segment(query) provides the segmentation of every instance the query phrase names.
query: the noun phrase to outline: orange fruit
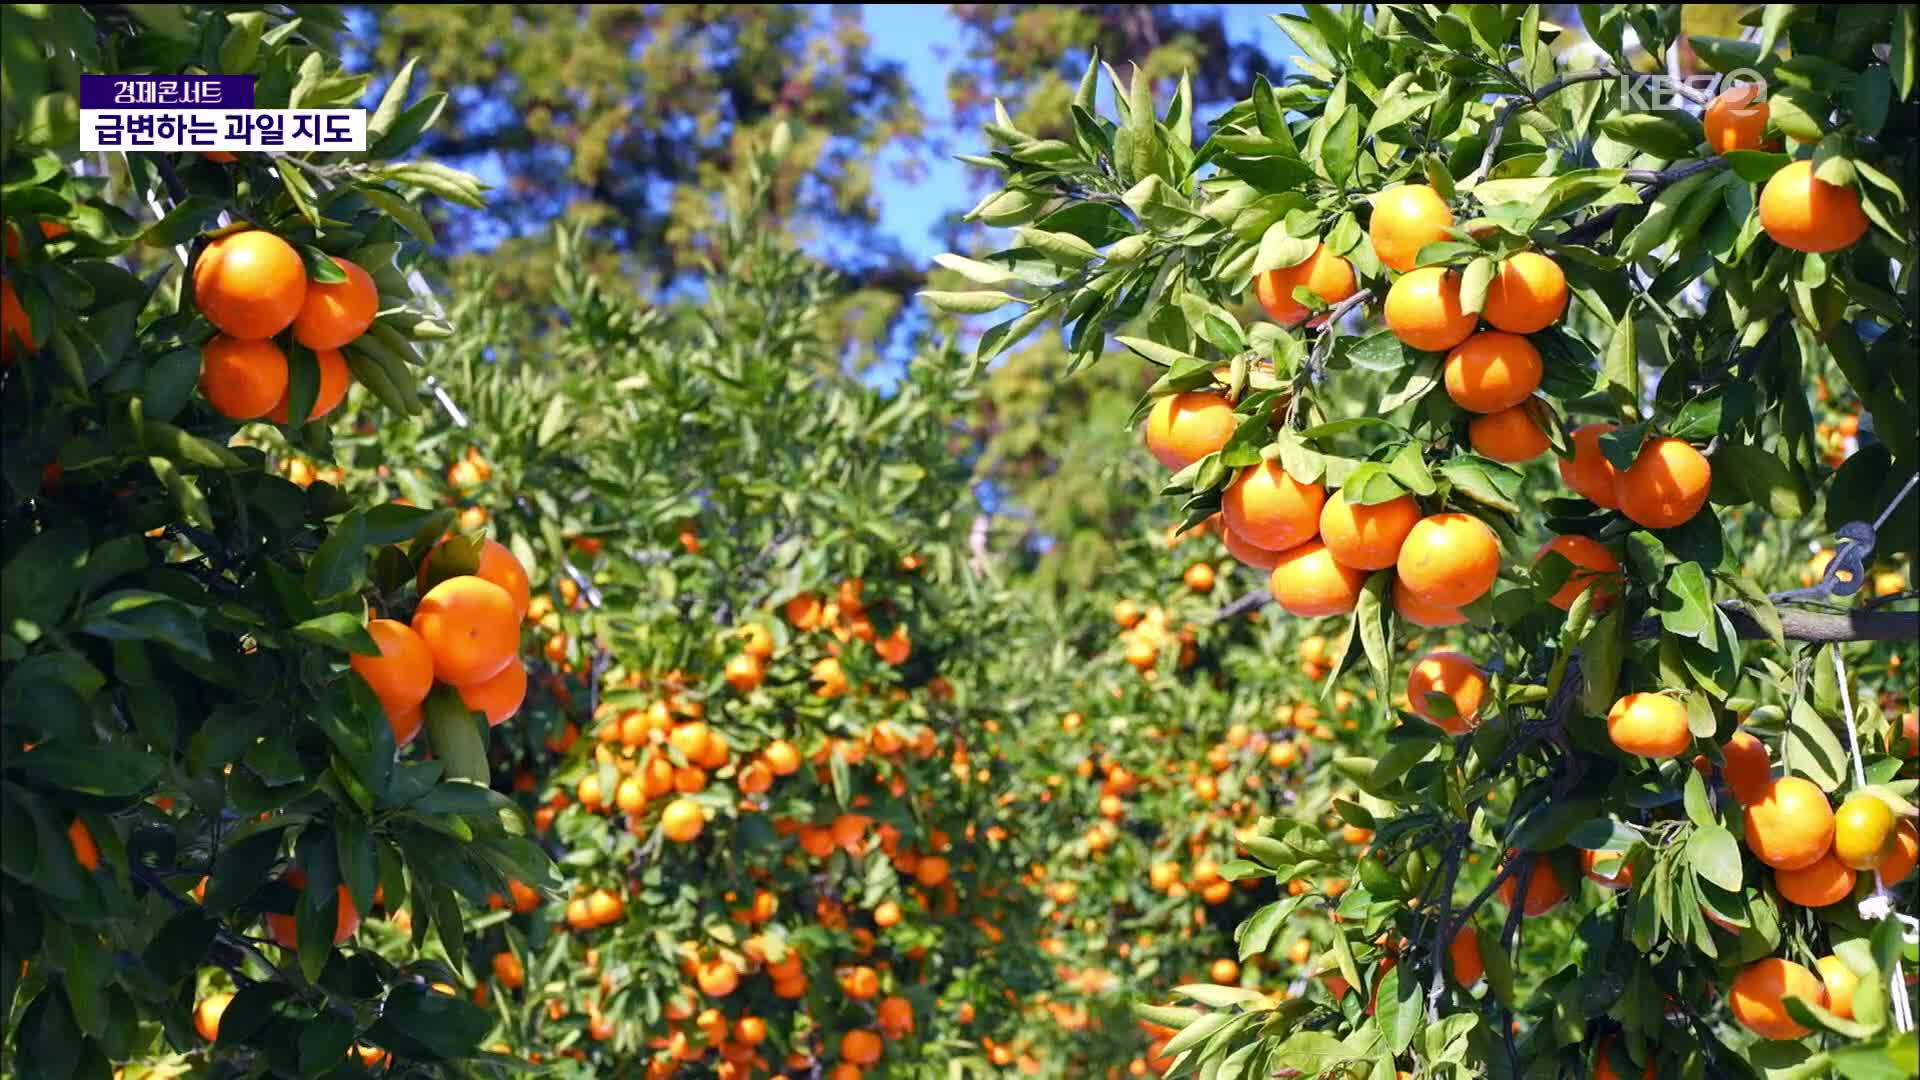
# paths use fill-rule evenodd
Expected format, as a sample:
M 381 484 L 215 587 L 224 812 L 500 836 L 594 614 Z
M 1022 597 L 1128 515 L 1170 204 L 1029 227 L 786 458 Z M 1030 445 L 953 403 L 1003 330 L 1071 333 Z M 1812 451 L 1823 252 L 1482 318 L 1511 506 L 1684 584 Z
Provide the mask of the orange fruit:
M 1771 107 L 1763 100 L 1756 100 L 1761 89 L 1758 83 L 1746 83 L 1729 87 L 1714 98 L 1704 111 L 1703 122 L 1709 151 L 1723 155 L 1732 150 L 1761 150 Z
M 279 347 L 269 340 L 245 340 L 217 334 L 203 346 L 199 389 L 215 411 L 231 420 L 251 420 L 267 415 L 285 396 L 288 384 L 288 367 L 286 359 Z
M 304 299 L 292 324 L 294 339 L 312 350 L 334 350 L 352 342 L 369 328 L 378 310 L 378 292 L 373 280 L 366 270 L 346 259 L 333 255 L 332 260 L 346 275 L 347 281 L 330 284 L 308 281 Z
M 1611 1035 L 1601 1040 L 1595 1052 L 1593 1080 L 1622 1080 L 1614 1064 L 1614 1049 L 1617 1039 Z M 1640 1080 L 1654 1080 L 1655 1074 L 1653 1062 L 1650 1057 Z
M 1438 628 L 1465 624 L 1468 620 L 1458 607 L 1430 603 L 1409 591 L 1404 582 L 1396 576 L 1393 586 L 1393 601 L 1397 616 L 1415 625 L 1428 628 Z
M 1215 573 L 1212 567 L 1205 563 L 1195 563 L 1188 567 L 1183 576 L 1183 583 L 1192 591 L 1203 594 L 1211 592 L 1215 582 Z
M 1854 870 L 1871 870 L 1879 866 L 1894 847 L 1896 822 L 1892 811 L 1884 801 L 1870 794 L 1856 793 L 1848 798 L 1836 813 L 1833 854 L 1839 862 Z
M 1826 795 L 1818 786 L 1803 778 L 1788 776 L 1771 781 L 1761 798 L 1745 807 L 1745 842 L 1759 860 L 1776 869 L 1800 869 L 1811 865 L 1829 852 L 1835 829 L 1833 814 Z
M 499 585 L 476 576 L 462 575 L 441 582 L 422 596 L 412 621 L 412 628 L 424 640 L 433 657 L 435 678 L 456 687 L 484 681 L 498 674 L 518 655 L 520 619 L 510 594 Z
M 585 909 L 587 918 L 592 926 L 605 926 L 615 923 L 624 917 L 624 904 L 619 896 L 604 888 L 596 889 L 585 898 Z
M 0 280 L 0 362 L 11 361 L 17 350 L 32 351 L 35 347 L 31 320 L 10 281 Z
M 1237 421 L 1231 404 L 1221 395 L 1199 391 L 1189 391 L 1165 396 L 1156 401 L 1148 416 L 1145 437 L 1147 448 L 1167 468 L 1177 471 L 1224 446 L 1233 434 Z
M 1771 783 L 1771 762 L 1766 746 L 1751 733 L 1742 730 L 1736 732 L 1721 748 L 1723 760 L 1723 777 L 1738 803 L 1743 806 L 1757 802 L 1764 797 Z
M 1775 886 L 1784 900 L 1805 908 L 1825 907 L 1847 898 L 1852 892 L 1857 879 L 1857 872 L 1845 865 L 1830 851 L 1808 866 L 1797 869 L 1776 871 L 1774 877 Z
M 703 993 L 710 997 L 724 997 L 729 995 L 738 987 L 739 973 L 732 965 L 720 960 L 714 960 L 703 964 L 698 968 L 695 977 L 698 985 Z
M 423 723 L 423 714 L 421 706 L 417 705 L 408 709 L 396 712 L 390 710 L 386 715 L 397 748 L 404 748 L 416 737 Z
M 1485 320 L 1499 330 L 1517 334 L 1529 334 L 1542 330 L 1558 321 L 1567 307 L 1569 293 L 1564 273 L 1554 260 L 1540 253 L 1528 251 L 1517 253 L 1501 263 L 1489 286 L 1482 313 Z
M 1495 330 L 1475 333 L 1452 349 L 1445 360 L 1444 379 L 1447 392 L 1457 405 L 1471 412 L 1485 414 L 1512 408 L 1527 400 L 1540 383 L 1544 369 L 1539 352 L 1524 336 Z
M 764 679 L 764 666 L 761 660 L 750 654 L 742 653 L 729 658 L 724 668 L 725 681 L 735 690 L 744 693 L 749 692 L 760 685 Z
M 1271 573 L 1269 584 L 1275 600 L 1289 613 L 1299 617 L 1314 618 L 1342 614 L 1352 611 L 1366 582 L 1367 572 L 1338 563 L 1322 542 L 1311 540 L 1283 552 Z
M 736 785 L 743 794 L 760 794 L 770 790 L 773 782 L 773 773 L 764 761 L 756 761 L 748 764 L 740 770 L 736 778 Z
M 1615 497 L 1619 508 L 1629 519 L 1646 528 L 1671 528 L 1689 521 L 1705 504 L 1711 484 L 1711 467 L 1707 458 L 1691 445 L 1680 439 L 1665 437 L 1648 440 L 1643 446 L 1633 465 L 1615 477 Z
M 877 995 L 879 988 L 879 982 L 877 974 L 872 967 L 856 966 L 845 971 L 840 978 L 840 987 L 845 995 L 855 1000 L 867 1000 Z
M 1427 244 L 1447 239 L 1454 218 L 1444 199 L 1430 186 L 1409 184 L 1388 189 L 1373 196 L 1369 234 L 1376 255 L 1386 267 L 1405 273 L 1415 268 L 1419 250 Z
M 330 413 L 342 403 L 347 393 L 350 375 L 345 359 L 338 350 L 326 349 L 314 352 L 319 369 L 319 383 L 313 405 L 307 417 L 309 421 L 318 419 Z M 266 414 L 275 423 L 286 424 L 288 420 L 290 390 L 283 392 L 278 400 Z
M 67 831 L 70 846 L 76 861 L 84 870 L 91 872 L 99 868 L 100 858 L 99 849 L 88 826 L 77 817 L 70 822 Z
M 1282 553 L 1259 546 L 1241 537 L 1229 527 L 1221 529 L 1221 540 L 1228 551 L 1236 560 L 1253 569 L 1270 571 L 1277 564 Z M 1136 613 L 1133 618 L 1133 622 L 1138 622 L 1139 617 Z
M 1784 998 L 1799 997 L 1822 1007 L 1828 1005 L 1825 985 L 1819 977 L 1801 965 L 1778 957 L 1768 957 L 1747 966 L 1734 979 L 1729 996 L 1731 1010 L 1736 1020 L 1766 1040 L 1802 1039 L 1811 1032 L 1793 1020 L 1785 1009 Z
M 1530 407 L 1524 402 L 1513 407 L 1475 416 L 1469 423 L 1469 441 L 1475 452 L 1497 461 L 1515 463 L 1533 460 L 1548 450 L 1551 445 Z
M 1865 234 L 1870 223 L 1862 208 L 1859 195 L 1850 187 L 1830 184 L 1815 177 L 1811 160 L 1793 161 L 1773 174 L 1763 187 L 1757 208 L 1762 227 L 1776 243 L 1796 251 L 1820 253 L 1832 252 L 1851 246 Z
M 745 1016 L 736 1021 L 733 1030 L 733 1037 L 736 1042 L 748 1046 L 756 1046 L 765 1041 L 768 1034 L 768 1029 L 765 1021 L 757 1017 Z
M 1466 340 L 1474 331 L 1480 317 L 1461 308 L 1460 275 L 1445 268 L 1435 266 L 1416 269 L 1402 276 L 1389 289 L 1384 309 L 1387 326 L 1403 343 L 1414 348 L 1434 352 L 1444 352 Z
M 525 974 L 523 965 L 517 956 L 511 951 L 500 951 L 491 958 L 491 966 L 496 979 L 504 987 L 510 990 L 519 988 L 524 984 Z
M 496 726 L 515 716 L 524 702 L 528 683 L 525 665 L 516 654 L 497 674 L 479 682 L 458 686 L 457 691 L 467 709 L 485 714 L 490 726 Z
M 947 859 L 940 856 L 928 856 L 920 859 L 914 871 L 915 880 L 924 887 L 933 888 L 946 882 L 950 874 L 950 867 Z
M 690 761 L 697 762 L 706 757 L 709 751 L 709 745 L 714 737 L 710 727 L 702 721 L 691 721 L 675 726 L 669 735 L 669 743 Z
M 1457 652 L 1433 651 L 1420 658 L 1409 671 L 1407 694 L 1410 711 L 1451 734 L 1462 734 L 1475 727 L 1488 689 L 1485 676 L 1469 657 Z M 1451 700 L 1455 714 L 1444 718 L 1433 711 L 1428 701 L 1428 694 L 1438 694 Z
M 1209 969 L 1209 975 L 1213 982 L 1220 984 L 1234 984 L 1239 981 L 1240 971 L 1239 964 L 1233 959 L 1224 957 L 1214 960 Z
M 1255 280 L 1256 296 L 1269 317 L 1285 326 L 1292 326 L 1307 318 L 1310 309 L 1294 299 L 1294 288 L 1303 286 L 1329 304 L 1337 304 L 1355 293 L 1355 276 L 1350 263 L 1320 244 L 1307 259 L 1294 266 L 1263 271 Z
M 844 695 L 849 687 L 843 668 L 835 657 L 828 656 L 820 659 L 813 664 L 810 673 L 810 681 L 814 685 L 814 691 L 817 696 L 825 698 L 834 698 Z
M 840 1057 L 847 1062 L 861 1066 L 874 1064 L 879 1060 L 883 1051 L 883 1045 L 880 1036 L 874 1032 L 862 1029 L 855 1029 L 846 1032 L 840 1039 L 839 1050 Z
M 1618 748 L 1630 754 L 1657 759 L 1677 757 L 1691 745 L 1686 706 L 1679 699 L 1651 693 L 1630 693 L 1618 699 L 1610 709 L 1606 719 L 1609 737 Z
M 801 762 L 800 755 L 793 745 L 783 740 L 776 740 L 768 745 L 762 755 L 775 776 L 787 776 L 797 771 Z
M 261 230 L 251 229 L 229 234 L 209 243 L 194 263 L 193 296 L 196 307 L 223 334 L 243 341 L 271 338 L 293 323 L 305 300 L 308 284 L 304 263 L 293 247 L 279 237 Z
M 1920 856 L 1920 833 L 1912 820 L 1902 820 L 1896 827 L 1892 848 L 1876 869 L 1879 879 L 1889 886 L 1902 882 L 1912 873 Z
M 1477 933 L 1471 925 L 1462 925 L 1450 941 L 1448 949 L 1451 972 L 1456 981 L 1463 987 L 1471 988 L 1480 982 L 1485 970 Z
M 1555 553 L 1574 565 L 1560 588 L 1554 593 L 1548 602 L 1563 610 L 1568 610 L 1581 593 L 1592 587 L 1594 594 L 1591 605 L 1594 610 L 1603 610 L 1612 604 L 1619 594 L 1619 562 L 1604 545 L 1588 537 L 1577 535 L 1556 536 L 1540 547 L 1533 558 L 1536 566 L 1549 553 Z
M 906 998 L 895 995 L 882 1000 L 876 1010 L 876 1018 L 882 1030 L 888 1037 L 898 1038 L 912 1032 L 914 1028 L 914 1017 L 911 1003 Z
M 904 623 L 898 623 L 889 635 L 873 643 L 876 654 L 883 661 L 891 665 L 898 666 L 905 663 L 911 657 L 911 641 L 908 626 Z
M 233 993 L 214 993 L 196 1003 L 193 1013 L 193 1023 L 196 1031 L 206 1042 L 216 1042 L 222 1016 L 235 997 Z
M 1226 526 L 1241 539 L 1266 550 L 1280 552 L 1312 539 L 1319 529 L 1319 521 L 1327 497 L 1324 487 L 1317 483 L 1302 483 L 1290 476 L 1277 462 L 1264 461 L 1241 472 L 1227 488 L 1221 500 L 1221 517 Z
M 1527 890 L 1523 903 L 1523 915 L 1528 919 L 1546 914 L 1565 900 L 1565 893 L 1549 861 L 1539 856 L 1516 856 L 1510 853 L 1509 857 L 1532 858 L 1536 860 L 1529 878 Z M 1502 882 L 1495 892 L 1503 904 L 1511 908 L 1514 902 L 1520 870 Z
M 530 607 L 531 595 L 529 578 L 523 566 L 509 547 L 497 541 L 489 539 L 482 543 L 474 576 L 493 583 L 506 591 L 513 602 L 516 622 L 525 618 Z M 427 590 L 428 574 L 433 558 L 432 551 L 422 561 L 417 581 L 424 594 Z M 442 540 L 435 549 L 446 542 Z
M 1582 854 L 1582 865 L 1585 876 L 1601 887 L 1613 891 L 1625 890 L 1633 884 L 1632 867 L 1627 863 L 1624 852 L 1585 850 Z
M 337 904 L 336 927 L 333 944 L 339 945 L 352 936 L 360 922 L 360 915 L 354 907 L 346 885 L 342 883 L 337 886 Z M 292 914 L 269 913 L 266 917 L 272 936 L 281 947 L 291 950 L 297 949 L 298 945 L 296 917 Z M 287 872 L 284 880 L 298 891 L 305 892 L 306 878 L 302 871 L 295 869 Z
M 704 828 L 705 818 L 699 804 L 688 798 L 676 798 L 663 809 L 660 826 L 666 838 L 678 842 L 688 842 L 698 837 Z
M 1816 959 L 1815 968 L 1821 979 L 1827 995 L 1827 1007 L 1830 1012 L 1844 1019 L 1853 1019 L 1852 1004 L 1853 994 L 1860 978 L 1836 955 L 1828 955 Z
M 1407 536 L 1422 516 L 1413 495 L 1403 495 L 1381 503 L 1365 505 L 1350 505 L 1342 492 L 1337 492 L 1325 502 L 1318 520 L 1320 538 L 1334 559 L 1345 566 L 1365 570 L 1378 570 L 1393 566 Z
M 823 609 L 820 599 L 813 594 L 802 594 L 787 601 L 783 609 L 783 614 L 796 628 L 805 631 L 813 630 L 820 625 Z
M 365 627 L 380 653 L 374 656 L 354 654 L 349 657 L 349 665 L 368 685 L 389 715 L 417 710 L 431 689 L 434 677 L 432 656 L 424 640 L 407 625 L 391 619 L 373 619 Z
M 763 661 L 771 658 L 774 646 L 772 635 L 765 627 L 757 623 L 747 623 L 742 625 L 736 633 L 742 642 L 742 652 L 752 658 Z
M 1478 519 L 1460 512 L 1434 514 L 1414 524 L 1401 548 L 1396 563 L 1398 576 L 1412 594 L 1431 604 L 1459 607 L 1477 599 L 1489 590 L 1499 573 L 1499 546 L 1492 529 Z
M 1596 423 L 1581 426 L 1569 433 L 1574 456 L 1570 459 L 1560 458 L 1558 464 L 1563 482 L 1577 494 L 1598 506 L 1607 509 L 1616 509 L 1620 506 L 1615 484 L 1618 472 L 1599 448 L 1599 438 L 1616 428 L 1614 424 Z
M 17 226 L 8 225 L 5 233 L 4 248 L 5 256 L 9 259 L 19 258 L 21 250 L 21 237 Z M 68 234 L 70 230 L 68 226 L 61 222 L 41 220 L 37 224 L 44 240 L 51 241 Z

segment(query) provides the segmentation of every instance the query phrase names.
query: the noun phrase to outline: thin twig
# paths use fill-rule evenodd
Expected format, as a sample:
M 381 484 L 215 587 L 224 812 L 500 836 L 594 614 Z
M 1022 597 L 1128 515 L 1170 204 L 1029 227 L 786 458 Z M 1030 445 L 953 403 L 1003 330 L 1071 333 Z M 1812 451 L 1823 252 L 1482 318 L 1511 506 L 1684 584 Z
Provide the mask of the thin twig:
M 1558 238 L 1559 243 L 1585 243 L 1604 234 L 1624 212 L 1636 209 L 1670 185 L 1702 171 L 1725 167 L 1724 159 L 1717 158 L 1707 161 L 1696 161 L 1655 173 L 1636 171 L 1628 179 L 1645 185 L 1640 193 L 1641 204 L 1622 204 L 1616 205 L 1565 231 Z
M 1538 106 L 1547 98 L 1573 85 L 1618 77 L 1620 73 L 1610 68 L 1596 68 L 1566 74 L 1534 90 L 1508 95 L 1495 116 L 1488 142 L 1478 166 L 1473 174 L 1464 182 L 1464 186 L 1470 186 L 1488 174 L 1503 139 L 1506 126 L 1513 112 L 1523 106 Z

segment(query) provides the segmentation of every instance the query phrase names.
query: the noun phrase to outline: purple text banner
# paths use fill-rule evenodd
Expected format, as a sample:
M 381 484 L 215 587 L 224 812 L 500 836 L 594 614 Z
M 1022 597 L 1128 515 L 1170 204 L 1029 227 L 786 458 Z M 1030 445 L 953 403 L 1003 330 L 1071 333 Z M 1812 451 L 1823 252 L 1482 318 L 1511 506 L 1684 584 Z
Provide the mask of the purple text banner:
M 254 108 L 254 75 L 108 75 L 82 74 L 79 106 L 86 111 L 197 108 L 227 110 L 244 110 Z

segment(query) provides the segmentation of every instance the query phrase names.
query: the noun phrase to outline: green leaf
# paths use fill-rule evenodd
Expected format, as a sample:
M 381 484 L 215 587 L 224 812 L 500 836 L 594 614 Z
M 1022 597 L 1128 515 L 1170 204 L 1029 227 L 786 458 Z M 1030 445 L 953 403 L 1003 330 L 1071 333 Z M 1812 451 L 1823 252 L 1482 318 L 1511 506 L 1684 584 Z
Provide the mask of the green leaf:
M 1680 563 L 1662 585 L 1658 608 L 1661 625 L 1667 633 L 1693 639 L 1711 648 L 1715 640 L 1715 625 L 1711 591 L 1704 571 L 1698 563 Z
M 360 618 L 350 613 L 338 612 L 303 621 L 293 627 L 293 632 L 304 639 L 360 655 L 377 656 L 380 650 L 367 631 Z
M 154 247 L 168 247 L 184 243 L 211 226 L 228 205 L 225 201 L 208 194 L 193 194 L 175 205 L 165 216 L 141 232 L 141 243 Z
M 1783 133 L 1802 142 L 1816 142 L 1824 135 L 1825 120 L 1832 108 L 1824 95 L 1809 88 L 1787 85 L 1771 89 L 1768 99 L 1769 119 Z
M 1834 1069 L 1848 1080 L 1910 1080 L 1913 1074 L 1913 1063 L 1920 1054 L 1920 1040 L 1914 1032 L 1905 1032 L 1881 1042 L 1841 1046 L 1826 1052 Z
M 1462 275 L 1460 302 L 1463 311 L 1478 314 L 1482 311 L 1495 268 L 1493 260 L 1485 256 L 1480 256 L 1469 263 Z
M 993 311 L 1008 304 L 1021 302 L 1017 297 L 998 291 L 952 292 L 924 290 L 916 294 L 937 309 L 946 312 L 960 314 L 979 314 Z
M 407 1057 L 429 1062 L 449 1061 L 469 1057 L 494 1024 L 494 1018 L 462 997 L 431 992 L 423 985 L 409 982 L 398 985 L 389 992 L 379 1018 L 367 1033 L 369 1041 Z
M 1737 892 L 1742 887 L 1743 877 L 1739 844 L 1727 829 L 1716 824 L 1695 829 L 1688 839 L 1686 857 L 1695 874 L 1724 889 Z
M 364 510 L 355 509 L 345 516 L 316 551 L 307 569 L 305 584 L 308 594 L 317 599 L 335 596 L 352 588 L 362 575 L 366 543 Z
M 1266 997 L 1258 990 L 1212 984 L 1185 984 L 1172 988 L 1174 994 L 1190 998 L 1212 1008 L 1227 1008 L 1264 1002 Z
M 1698 122 L 1689 114 L 1676 110 L 1665 110 L 1658 112 L 1616 114 L 1602 118 L 1598 125 L 1601 130 L 1620 142 L 1667 160 L 1677 160 L 1690 156 L 1703 140 L 1704 136 Z
M 1344 186 L 1352 175 L 1358 151 L 1360 120 L 1359 110 L 1351 107 L 1343 111 L 1333 123 L 1324 140 L 1321 161 L 1329 178 L 1334 184 Z
M 380 101 L 368 120 L 367 135 L 377 141 L 389 131 L 403 110 L 418 58 L 410 57 L 386 87 Z
M 79 632 L 111 640 L 155 641 L 174 647 L 202 660 L 212 660 L 202 627 L 202 617 L 191 608 L 169 596 L 144 590 L 130 589 L 113 592 L 94 601 L 78 614 Z
M 1789 716 L 1789 722 L 1782 750 L 1783 763 L 1789 773 L 1800 773 L 1830 793 L 1839 789 L 1846 780 L 1848 769 L 1847 752 L 1830 726 L 1804 697 L 1795 702 Z

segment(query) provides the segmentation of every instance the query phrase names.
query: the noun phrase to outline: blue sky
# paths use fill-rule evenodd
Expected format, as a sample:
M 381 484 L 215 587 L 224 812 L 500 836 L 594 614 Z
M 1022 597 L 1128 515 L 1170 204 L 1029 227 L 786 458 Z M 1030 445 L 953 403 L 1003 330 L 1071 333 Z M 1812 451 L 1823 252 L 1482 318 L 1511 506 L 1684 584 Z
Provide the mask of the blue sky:
M 952 64 L 942 49 L 960 36 L 944 5 L 863 4 L 863 19 L 878 55 L 901 62 L 909 74 L 919 103 L 927 116 L 930 130 L 951 129 L 951 114 L 946 97 L 946 80 Z M 929 160 L 924 182 L 910 184 L 881 177 L 882 226 L 914 258 L 926 261 L 943 250 L 933 230 L 943 216 L 955 209 L 971 206 L 977 196 L 965 178 L 969 167 L 946 157 Z M 1204 5 L 1225 8 L 1228 31 L 1235 41 L 1263 43 L 1269 55 L 1282 56 L 1292 51 L 1291 44 L 1267 16 L 1274 11 L 1298 11 L 1295 5 Z

